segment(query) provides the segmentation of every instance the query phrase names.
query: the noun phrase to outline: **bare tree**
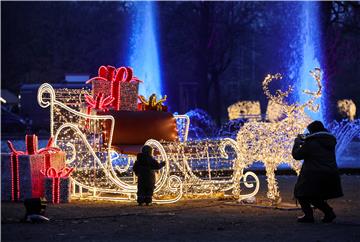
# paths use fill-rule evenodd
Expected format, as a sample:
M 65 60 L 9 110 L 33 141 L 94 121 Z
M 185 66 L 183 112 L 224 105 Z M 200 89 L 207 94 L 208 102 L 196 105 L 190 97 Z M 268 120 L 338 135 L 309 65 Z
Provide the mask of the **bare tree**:
M 175 49 L 184 49 L 183 54 L 183 60 L 191 55 L 196 57 L 193 66 L 194 77 L 200 86 L 197 98 L 198 107 L 206 110 L 211 111 L 217 122 L 220 123 L 221 114 L 222 92 L 221 82 L 227 82 L 221 79 L 222 74 L 226 71 L 233 60 L 234 56 L 234 51 L 237 47 L 239 40 L 246 31 L 254 27 L 259 13 L 257 3 L 241 2 L 185 2 L 173 5 L 172 20 L 171 27 L 167 27 L 168 31 L 176 32 L 178 42 L 170 42 Z M 182 22 L 187 22 L 185 27 Z M 173 19 L 179 19 L 183 21 L 177 21 Z

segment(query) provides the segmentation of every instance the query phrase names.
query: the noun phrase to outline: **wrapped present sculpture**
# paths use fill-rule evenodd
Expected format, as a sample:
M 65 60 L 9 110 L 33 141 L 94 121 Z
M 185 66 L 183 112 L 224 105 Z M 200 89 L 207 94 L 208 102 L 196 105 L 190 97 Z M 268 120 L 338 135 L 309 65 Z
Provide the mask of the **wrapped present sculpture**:
M 229 120 L 238 119 L 259 120 L 261 120 L 261 115 L 260 102 L 258 101 L 239 101 L 229 106 L 227 110 L 228 110 Z
M 97 102 L 103 102 L 103 106 L 110 106 L 116 110 L 122 110 L 133 111 L 137 110 L 137 100 L 139 83 L 141 82 L 137 77 L 133 76 L 133 70 L 129 67 L 123 67 L 117 68 L 107 65 L 109 66 L 101 66 L 98 71 L 98 76 L 91 79 L 86 82 L 88 83 L 92 83 L 93 101 L 88 100 L 89 106 L 95 106 L 98 99 L 102 99 Z
M 348 99 L 337 100 L 337 105 L 338 111 L 341 116 L 350 120 L 350 121 L 354 121 L 356 114 L 356 106 L 352 99 Z
M 27 198 L 40 197 L 44 197 L 44 176 L 40 171 L 45 171 L 52 166 L 58 168 L 65 166 L 65 153 L 58 148 L 52 146 L 53 144 L 53 138 L 50 138 L 46 147 L 38 150 L 38 143 L 37 136 L 33 135 L 26 135 L 26 151 L 19 151 L 15 149 L 12 143 L 8 140 L 8 145 L 11 152 L 10 154 L 1 154 L 1 186 L 2 184 L 1 192 L 2 200 L 9 200 L 14 201 L 23 200 Z
M 70 179 L 69 175 L 73 170 L 73 168 L 64 168 L 58 171 L 53 167 L 49 168 L 44 175 L 46 175 L 45 182 L 45 197 L 48 202 L 57 203 L 68 203 L 70 200 Z
M 139 110 L 146 111 L 148 110 L 161 111 L 167 112 L 168 111 L 167 106 L 163 105 L 164 101 L 165 102 L 167 98 L 166 94 L 162 99 L 158 100 L 157 99 L 156 94 L 152 94 L 147 101 L 145 97 L 139 94 L 139 99 L 141 103 L 139 105 Z
M 252 172 L 243 171 L 248 165 L 243 159 L 236 142 L 230 138 L 210 140 L 187 141 L 190 118 L 185 115 L 174 115 L 168 112 L 159 112 L 158 106 L 163 109 L 162 100 L 155 102 L 155 110 L 139 111 L 126 111 L 115 108 L 99 111 L 95 114 L 89 114 L 80 110 L 76 110 L 68 106 L 66 100 L 60 101 L 56 98 L 56 92 L 50 84 L 45 83 L 38 89 L 38 101 L 41 107 L 51 109 L 50 131 L 54 136 L 56 145 L 67 153 L 67 164 L 76 169 L 71 173 L 72 195 L 79 197 L 93 199 L 127 200 L 136 200 L 137 185 L 132 168 L 138 152 L 144 144 L 151 146 L 154 151 L 154 157 L 159 161 L 165 161 L 166 165 L 159 172 L 155 186 L 153 203 L 170 203 L 178 201 L 182 196 L 214 196 L 219 194 L 228 195 L 241 200 L 253 196 L 258 192 L 259 184 L 257 176 Z M 110 67 L 101 69 L 102 81 L 108 81 L 119 75 L 119 80 L 130 80 L 129 69 L 120 68 L 116 71 Z M 102 90 L 104 97 L 110 94 Z M 98 95 L 98 90 L 93 92 Z

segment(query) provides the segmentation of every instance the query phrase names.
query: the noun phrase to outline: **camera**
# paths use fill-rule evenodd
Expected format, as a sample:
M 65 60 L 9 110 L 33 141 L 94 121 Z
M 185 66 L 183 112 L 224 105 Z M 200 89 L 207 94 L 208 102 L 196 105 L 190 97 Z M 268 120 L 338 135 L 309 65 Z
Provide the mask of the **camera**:
M 298 134 L 298 136 L 296 136 L 302 140 L 305 140 L 307 136 L 307 134 Z

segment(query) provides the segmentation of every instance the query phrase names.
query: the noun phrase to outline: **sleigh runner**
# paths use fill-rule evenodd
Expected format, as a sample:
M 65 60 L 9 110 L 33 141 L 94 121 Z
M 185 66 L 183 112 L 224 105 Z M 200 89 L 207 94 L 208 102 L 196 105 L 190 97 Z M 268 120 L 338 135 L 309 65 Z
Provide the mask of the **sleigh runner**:
M 156 114 L 138 112 L 118 113 L 111 114 L 90 112 L 86 111 L 85 100 L 86 90 L 54 90 L 50 84 L 45 83 L 38 89 L 38 101 L 41 107 L 50 109 L 50 130 L 57 146 L 66 152 L 67 165 L 76 168 L 71 176 L 72 186 L 72 195 L 81 198 L 104 199 L 131 201 L 136 199 L 136 178 L 131 170 L 136 158 L 134 151 L 141 145 L 150 145 L 154 150 L 154 156 L 157 160 L 166 162 L 165 167 L 158 172 L 154 195 L 154 203 L 170 203 L 178 201 L 184 195 L 199 195 L 210 196 L 220 193 L 230 195 L 240 200 L 256 195 L 259 189 L 259 180 L 253 172 L 243 170 L 249 165 L 243 160 L 236 142 L 230 138 L 211 140 L 203 140 L 189 141 L 187 137 L 190 120 L 186 115 Z M 146 121 L 148 115 L 155 115 L 157 120 L 162 119 L 166 124 L 156 128 L 160 134 L 148 134 L 152 137 L 161 137 L 157 139 L 149 139 L 137 146 L 132 144 L 118 145 L 118 141 L 136 139 L 137 127 L 132 123 L 142 118 Z M 127 137 L 123 137 L 119 129 L 119 124 L 129 133 Z M 129 127 L 124 123 L 128 119 Z M 131 115 L 141 118 L 133 119 Z M 176 127 L 172 127 L 172 121 Z

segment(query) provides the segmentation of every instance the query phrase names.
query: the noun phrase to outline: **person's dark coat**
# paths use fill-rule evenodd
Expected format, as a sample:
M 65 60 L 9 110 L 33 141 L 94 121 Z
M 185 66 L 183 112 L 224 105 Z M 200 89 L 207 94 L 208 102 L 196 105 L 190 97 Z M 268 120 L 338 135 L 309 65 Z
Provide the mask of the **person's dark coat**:
M 137 155 L 137 159 L 133 167 L 133 170 L 136 176 L 138 176 L 138 193 L 137 191 L 138 198 L 140 198 L 139 202 L 151 202 L 151 198 L 153 194 L 155 186 L 155 171 L 161 169 L 165 164 L 165 162 L 158 163 L 151 155 L 151 154 L 144 153 L 140 153 Z M 146 200 L 141 200 L 144 199 Z
M 335 148 L 336 144 L 336 138 L 329 132 L 324 131 L 314 133 L 308 136 L 304 139 L 296 138 L 292 151 L 293 158 L 297 160 L 304 160 L 294 191 L 295 198 L 317 199 L 324 200 L 343 196 L 343 195 L 338 168 L 336 162 Z

